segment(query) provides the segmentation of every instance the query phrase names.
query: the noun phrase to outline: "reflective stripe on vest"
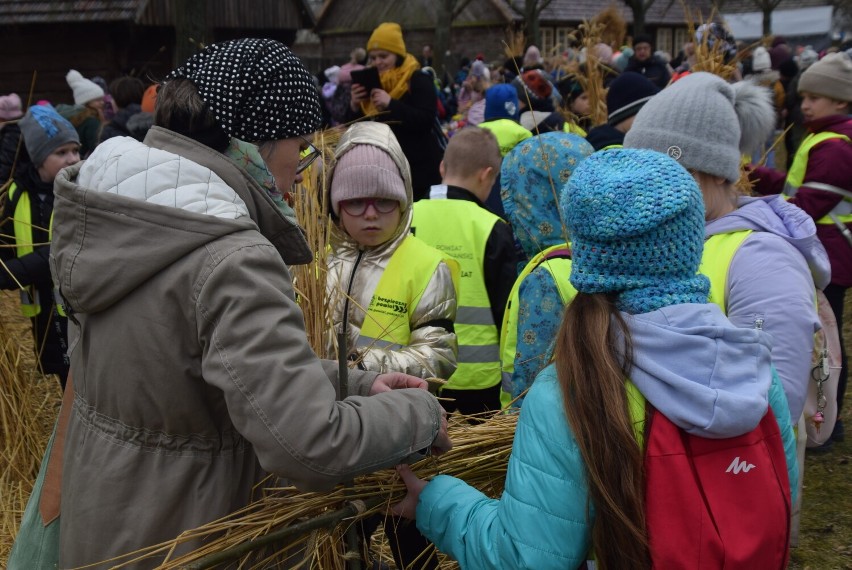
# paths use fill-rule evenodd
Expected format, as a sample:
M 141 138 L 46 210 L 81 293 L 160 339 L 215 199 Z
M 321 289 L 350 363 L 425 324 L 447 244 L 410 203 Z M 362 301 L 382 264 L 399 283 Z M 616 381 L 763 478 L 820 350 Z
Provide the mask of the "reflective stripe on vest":
M 726 298 L 729 268 L 735 253 L 745 240 L 752 233 L 751 229 L 714 235 L 705 240 L 701 263 L 698 271 L 710 279 L 710 289 L 708 301 L 719 306 L 723 313 L 727 315 Z
M 416 202 L 413 208 L 414 213 L 412 229 L 418 237 L 442 252 L 455 258 L 461 269 L 461 280 L 455 329 L 458 340 L 458 367 L 445 386 L 449 389 L 482 389 L 492 387 L 500 382 L 499 337 L 484 279 L 483 269 L 486 243 L 496 223 L 505 223 L 497 216 L 472 201 L 441 198 L 446 196 L 445 186 L 436 186 L 429 199 Z
M 443 261 L 448 265 L 456 285 L 458 270 L 456 264 L 452 259 L 445 259 L 441 253 L 410 234 L 400 245 L 390 258 L 371 298 L 356 345 L 359 349 L 375 347 L 397 350 L 409 344 L 411 331 L 410 325 L 413 313 L 440 262 Z
M 31 205 L 29 194 L 24 191 L 20 195 L 13 214 L 13 225 L 15 237 L 17 258 L 22 257 L 34 251 L 34 242 L 31 212 Z M 39 294 L 36 286 L 30 286 L 20 289 L 21 303 L 21 309 L 23 316 L 34 317 L 41 313 L 41 307 Z M 57 310 L 60 316 L 65 317 L 64 303 L 60 302 L 58 287 L 54 292 Z M 53 211 L 51 211 L 48 230 L 48 241 L 52 242 Z M 8 196 L 10 200 L 14 200 L 17 190 L 17 186 L 14 182 L 9 190 Z
M 845 135 L 833 132 L 823 132 L 808 135 L 801 144 L 795 155 L 793 162 L 786 179 L 784 191 L 785 199 L 794 196 L 803 183 L 806 172 L 810 151 L 817 145 L 827 140 L 840 139 L 850 142 L 849 138 Z M 822 183 L 809 182 L 806 187 L 841 195 L 843 200 L 835 206 L 830 213 L 816 221 L 817 224 L 830 225 L 852 223 L 852 193 L 845 189 Z
M 556 285 L 564 307 L 576 296 L 577 291 L 570 283 L 569 278 L 571 270 L 570 247 L 566 242 L 548 248 L 541 252 L 531 259 L 520 273 L 513 286 L 508 299 L 501 328 L 500 347 L 502 376 L 501 395 L 501 405 L 506 408 L 513 399 L 511 381 L 514 370 L 514 362 L 517 356 L 517 329 L 520 303 L 519 292 L 521 284 L 532 271 L 542 264 L 550 274 L 553 281 Z
M 17 201 L 13 215 L 13 224 L 16 249 L 16 256 L 20 258 L 34 251 L 34 241 L 32 225 L 31 204 L 29 195 L 26 191 L 22 191 Z M 21 313 L 27 317 L 36 317 L 41 311 L 39 293 L 35 286 L 27 286 L 20 289 L 21 305 Z M 18 190 L 17 185 L 13 183 L 9 190 L 8 196 L 9 200 L 14 200 Z

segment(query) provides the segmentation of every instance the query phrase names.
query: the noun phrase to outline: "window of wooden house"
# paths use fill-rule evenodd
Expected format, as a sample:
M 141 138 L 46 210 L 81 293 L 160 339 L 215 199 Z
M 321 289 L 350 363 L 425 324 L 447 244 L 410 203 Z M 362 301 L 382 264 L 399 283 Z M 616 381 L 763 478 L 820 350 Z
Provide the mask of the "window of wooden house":
M 541 48 L 541 52 L 544 57 L 546 57 L 551 54 L 554 48 L 554 28 L 543 28 L 540 30 L 541 32 L 542 43 Z
M 556 48 L 560 54 L 567 50 L 571 43 L 571 35 L 574 29 L 570 27 L 561 27 L 556 29 Z
M 691 41 L 689 34 L 689 30 L 685 28 L 679 28 L 674 31 L 674 43 L 672 55 L 674 56 L 682 50 L 683 46 L 686 42 Z
M 661 28 L 657 30 L 656 41 L 656 45 L 655 49 L 658 51 L 663 51 L 672 54 L 672 29 L 668 28 Z

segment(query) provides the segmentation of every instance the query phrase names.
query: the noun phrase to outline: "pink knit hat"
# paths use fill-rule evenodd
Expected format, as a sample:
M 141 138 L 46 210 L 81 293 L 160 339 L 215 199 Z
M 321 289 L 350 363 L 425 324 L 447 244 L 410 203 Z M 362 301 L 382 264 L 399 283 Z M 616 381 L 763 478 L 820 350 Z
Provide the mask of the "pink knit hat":
M 14 120 L 23 116 L 22 105 L 20 97 L 16 93 L 12 93 L 4 96 L 0 96 L 0 121 Z
M 379 198 L 398 200 L 402 211 L 409 206 L 404 182 L 396 164 L 390 155 L 379 147 L 367 144 L 356 144 L 338 159 L 332 176 L 330 196 L 334 214 L 339 216 L 339 203 L 342 201 L 363 198 Z

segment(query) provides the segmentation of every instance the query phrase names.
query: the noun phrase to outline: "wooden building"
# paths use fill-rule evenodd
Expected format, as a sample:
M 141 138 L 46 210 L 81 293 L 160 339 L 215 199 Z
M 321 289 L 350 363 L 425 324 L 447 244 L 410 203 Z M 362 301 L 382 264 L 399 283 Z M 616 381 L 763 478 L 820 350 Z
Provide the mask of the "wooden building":
M 0 0 L 0 33 L 2 49 L 0 60 L 0 94 L 16 92 L 26 101 L 35 75 L 33 100 L 46 99 L 56 103 L 71 102 L 71 91 L 64 80 L 68 69 L 76 69 L 88 78 L 99 76 L 109 81 L 124 74 L 132 74 L 147 81 L 161 78 L 177 64 L 177 28 L 202 30 L 192 40 L 196 46 L 239 37 L 270 37 L 291 45 L 298 29 L 313 27 L 314 19 L 307 0 L 117 0 L 34 1 L 30 0 Z M 197 13 L 206 13 L 205 22 L 192 21 L 188 27 L 181 23 L 181 15 Z
M 315 31 L 322 48 L 310 50 L 310 58 L 320 54 L 322 59 L 313 63 L 315 68 L 344 63 L 354 47 L 363 46 L 376 25 L 385 21 L 399 22 L 403 28 L 408 51 L 418 57 L 423 44 L 433 44 L 437 17 L 435 0 L 406 0 L 402 2 L 353 2 L 349 0 L 328 0 L 318 15 Z M 451 29 L 450 50 L 456 59 L 461 56 L 473 57 L 481 52 L 488 62 L 503 58 L 510 31 L 521 29 L 523 14 L 512 9 L 506 0 L 472 0 L 454 21 Z M 541 50 L 543 54 L 550 54 L 566 47 L 568 35 L 584 21 L 592 18 L 609 5 L 598 0 L 553 0 L 542 12 L 539 19 L 542 35 Z M 660 1 L 653 4 L 646 16 L 646 32 L 656 38 L 657 48 L 676 54 L 687 38 L 687 17 L 682 3 Z M 693 14 L 708 17 L 712 11 L 710 0 L 686 0 Z M 633 19 L 632 11 L 622 2 L 613 2 L 629 24 Z

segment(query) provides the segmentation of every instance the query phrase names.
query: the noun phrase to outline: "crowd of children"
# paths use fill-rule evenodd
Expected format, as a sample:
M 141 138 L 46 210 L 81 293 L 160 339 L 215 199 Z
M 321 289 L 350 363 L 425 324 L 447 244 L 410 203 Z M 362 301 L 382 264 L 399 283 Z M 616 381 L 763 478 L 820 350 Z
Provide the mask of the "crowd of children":
M 382 23 L 348 65 L 325 72 L 335 85 L 322 89 L 288 48 L 273 40 L 234 40 L 209 46 L 164 78 L 153 113 L 143 110 L 144 84 L 127 77 L 110 84 L 115 116 L 106 124 L 104 88 L 71 70 L 67 77 L 75 105 L 23 107 L 16 94 L 0 97 L 0 161 L 7 179 L 0 288 L 19 290 L 45 373 L 57 374 L 73 396 L 55 435 L 65 454 L 58 544 L 45 561 L 65 567 L 92 564 L 168 538 L 248 504 L 253 486 L 271 472 L 304 489 L 323 489 L 357 475 L 447 450 L 446 413 L 475 414 L 509 408 L 520 414 L 503 496 L 491 499 L 451 476 L 421 482 L 405 465 L 398 469 L 410 492 L 384 522 L 399 567 L 437 568 L 430 541 L 466 568 L 577 568 L 594 559 L 600 568 L 699 567 L 690 554 L 701 548 L 724 567 L 784 567 L 789 553 L 789 520 L 799 481 L 793 425 L 825 420 L 803 414 L 812 378 L 818 291 L 824 291 L 841 327 L 852 247 L 852 59 L 841 51 L 811 63 L 795 80 L 806 132 L 786 173 L 756 163 L 784 119 L 784 93 L 761 77 L 737 81 L 678 65 L 676 75 L 640 36 L 624 72 L 607 77 L 606 122 L 592 125 L 583 83 L 550 75 L 533 45 L 507 83 L 480 61 L 471 65 L 460 100 L 469 122 L 446 139 L 438 120 L 434 79 L 407 50 L 399 24 Z M 326 287 L 330 322 L 322 361 L 308 346 L 288 267 L 313 257 L 285 196 L 309 168 L 326 168 L 329 245 Z M 696 474 L 709 467 L 692 456 L 696 445 L 726 460 L 712 468 L 742 476 L 761 505 L 707 499 L 720 489 Z M 334 100 L 342 134 L 323 162 L 311 138 L 326 119 L 320 103 Z M 9 568 L 29 567 L 36 554 L 19 545 Z M 115 526 L 111 514 L 144 508 L 144 518 Z M 682 463 L 671 463 L 671 440 L 686 441 Z M 768 51 L 754 50 L 753 70 L 772 66 Z M 841 409 L 847 384 L 845 350 L 836 401 Z M 375 86 L 359 73 L 364 58 L 379 74 Z M 836 421 L 823 449 L 844 438 L 842 421 Z M 441 379 L 440 401 L 425 389 L 432 379 Z M 339 378 L 334 358 L 348 365 L 349 379 Z M 716 520 L 714 534 L 689 520 Z M 712 28 L 701 28 L 722 44 L 731 39 Z M 749 177 L 759 198 L 741 191 Z M 351 397 L 335 400 L 347 380 Z M 367 538 L 381 520 L 361 526 Z M 732 539 L 748 526 L 749 540 Z

